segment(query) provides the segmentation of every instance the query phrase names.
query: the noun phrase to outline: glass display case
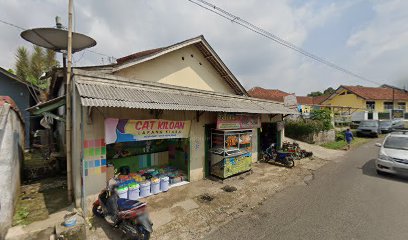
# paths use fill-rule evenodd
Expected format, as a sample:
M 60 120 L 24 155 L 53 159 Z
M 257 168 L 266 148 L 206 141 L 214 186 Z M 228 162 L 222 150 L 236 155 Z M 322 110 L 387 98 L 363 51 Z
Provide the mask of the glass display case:
M 210 174 L 223 179 L 250 170 L 252 165 L 252 130 L 213 130 L 211 134 L 211 143 L 210 150 L 211 159 Z

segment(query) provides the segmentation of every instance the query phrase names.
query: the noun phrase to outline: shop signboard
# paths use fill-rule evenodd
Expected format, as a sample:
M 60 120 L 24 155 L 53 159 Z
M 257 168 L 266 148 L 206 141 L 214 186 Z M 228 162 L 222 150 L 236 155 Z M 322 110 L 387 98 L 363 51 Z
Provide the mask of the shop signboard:
M 287 107 L 296 109 L 294 108 L 296 108 L 298 104 L 297 103 L 297 99 L 295 95 L 288 95 L 284 97 L 284 105 Z
M 242 114 L 220 113 L 217 116 L 217 129 L 245 129 L 260 128 L 261 126 L 260 116 L 258 115 Z
M 109 118 L 105 120 L 105 140 L 107 144 L 122 142 L 141 141 L 159 139 L 184 138 L 188 138 L 189 136 L 191 121 L 165 120 L 161 119 L 137 120 L 123 119 Z

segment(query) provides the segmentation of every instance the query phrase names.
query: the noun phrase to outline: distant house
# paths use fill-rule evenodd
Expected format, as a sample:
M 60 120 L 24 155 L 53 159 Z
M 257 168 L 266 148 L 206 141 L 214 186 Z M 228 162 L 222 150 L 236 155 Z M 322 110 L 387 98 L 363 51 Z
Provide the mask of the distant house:
M 265 89 L 261 87 L 254 87 L 249 90 L 248 89 L 248 94 L 252 97 L 270 100 L 281 102 L 284 102 L 284 97 L 291 95 L 296 95 L 293 93 L 289 93 L 282 91 L 278 89 Z M 323 96 L 314 97 L 304 96 L 296 96 L 299 111 L 300 110 L 302 110 L 302 113 L 309 114 L 313 106 L 319 105 L 328 97 L 327 95 L 323 95 Z
M 37 88 L 24 81 L 20 79 L 15 75 L 0 67 L 0 95 L 7 96 L 11 97 L 15 102 L 17 106 L 22 114 L 25 125 L 25 134 L 26 138 L 25 143 L 25 148 L 29 148 L 30 144 L 30 133 L 34 126 L 33 122 L 28 111 L 24 110 L 36 104 L 36 102 L 34 98 L 34 94 L 36 94 L 40 91 Z
M 323 101 L 323 104 L 348 107 L 352 107 L 358 109 L 357 112 L 365 112 L 368 119 L 374 119 L 383 118 L 380 116 L 390 116 L 390 113 L 394 108 L 401 112 L 407 117 L 408 107 L 408 93 L 406 90 L 387 85 L 384 85 L 380 87 L 349 86 L 341 85 L 330 97 Z

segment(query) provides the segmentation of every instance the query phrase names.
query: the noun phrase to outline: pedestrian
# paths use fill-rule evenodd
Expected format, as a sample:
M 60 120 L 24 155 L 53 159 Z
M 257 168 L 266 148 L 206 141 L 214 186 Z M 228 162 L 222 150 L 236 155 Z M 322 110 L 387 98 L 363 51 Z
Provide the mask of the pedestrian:
M 352 133 L 349 128 L 348 128 L 345 133 L 345 139 L 347 143 L 347 150 L 350 150 L 351 144 L 351 142 L 354 138 Z

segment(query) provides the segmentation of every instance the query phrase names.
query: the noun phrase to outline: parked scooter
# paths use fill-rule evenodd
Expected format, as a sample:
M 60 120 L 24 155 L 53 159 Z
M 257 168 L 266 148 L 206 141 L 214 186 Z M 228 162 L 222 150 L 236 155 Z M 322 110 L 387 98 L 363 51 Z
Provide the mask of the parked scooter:
M 263 150 L 261 160 L 263 162 L 273 163 L 277 163 L 284 166 L 288 168 L 290 168 L 294 167 L 294 161 L 292 155 L 287 152 L 276 150 L 275 144 L 271 144 L 270 148 L 269 146 L 264 152 Z
M 123 231 L 131 240 L 148 240 L 152 231 L 152 227 L 153 225 L 148 216 L 147 209 L 146 210 L 147 204 L 139 201 L 124 199 L 119 198 L 115 188 L 117 187 L 109 187 L 106 189 L 102 190 L 94 204 L 92 209 L 95 216 L 104 218 L 112 227 L 116 227 Z

